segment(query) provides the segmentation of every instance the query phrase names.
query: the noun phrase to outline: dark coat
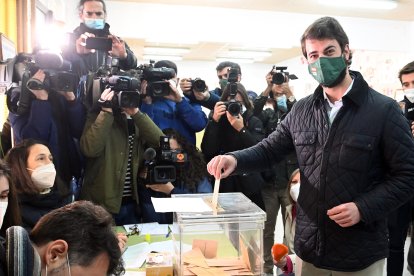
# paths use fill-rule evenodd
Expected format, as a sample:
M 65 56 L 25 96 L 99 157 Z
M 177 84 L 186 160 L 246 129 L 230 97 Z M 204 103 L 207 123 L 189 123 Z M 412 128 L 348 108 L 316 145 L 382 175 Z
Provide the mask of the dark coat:
M 246 111 L 243 116 L 245 127 L 239 132 L 234 129 L 227 120 L 226 115 L 222 116 L 218 123 L 213 120 L 210 120 L 205 130 L 201 146 L 202 151 L 207 161 L 208 161 L 217 155 L 241 149 L 244 149 L 254 145 L 260 141 L 265 137 L 263 129 L 262 122 L 249 111 Z M 264 204 L 261 195 L 261 189 L 264 184 L 264 181 L 260 173 L 249 173 L 251 174 L 236 175 L 221 180 L 220 192 L 242 192 L 260 207 L 264 210 Z
M 301 186 L 298 203 L 295 245 L 295 251 L 300 258 L 320 268 L 341 271 L 359 271 L 388 256 L 387 214 L 405 202 L 411 199 L 414 191 L 414 142 L 408 122 L 394 100 L 371 89 L 358 72 L 351 72 L 354 82 L 351 90 L 343 98 L 343 106 L 330 126 L 324 102 L 322 87 L 318 87 L 315 93 L 297 102 L 292 110 L 271 135 L 256 146 L 244 151 L 233 153 L 237 160 L 237 172 L 260 170 L 282 159 L 286 153 L 295 148 L 301 172 Z M 327 210 L 344 203 L 353 202 L 358 206 L 362 221 L 350 227 L 341 227 L 327 217 Z

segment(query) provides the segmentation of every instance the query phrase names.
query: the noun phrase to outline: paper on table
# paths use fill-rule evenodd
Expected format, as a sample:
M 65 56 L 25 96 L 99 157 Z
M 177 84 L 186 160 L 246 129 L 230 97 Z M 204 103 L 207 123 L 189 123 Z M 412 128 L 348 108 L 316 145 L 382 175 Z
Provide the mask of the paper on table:
M 136 225 L 139 231 L 140 231 L 140 235 L 150 234 L 157 235 L 165 235 L 169 232 L 168 225 L 169 224 L 160 224 L 157 222 L 152 222 L 154 223 L 150 223 L 134 224 L 124 225 L 124 227 L 127 233 L 131 232 L 131 231 L 130 227 L 134 227 Z
M 206 204 L 202 198 L 183 198 L 179 197 L 171 198 L 158 198 L 152 197 L 151 199 L 156 212 L 207 212 L 212 211 L 212 208 Z
M 147 255 L 152 251 L 163 252 L 173 252 L 173 244 L 172 239 L 168 241 L 150 243 L 144 242 L 135 245 L 129 246 L 123 255 L 123 259 L 125 263 L 125 268 L 139 268 L 143 265 L 146 260 Z

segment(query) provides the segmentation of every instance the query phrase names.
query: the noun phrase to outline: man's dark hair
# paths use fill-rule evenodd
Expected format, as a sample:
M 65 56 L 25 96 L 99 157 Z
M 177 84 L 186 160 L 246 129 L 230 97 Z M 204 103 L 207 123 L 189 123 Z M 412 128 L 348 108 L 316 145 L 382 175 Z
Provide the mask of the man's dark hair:
M 335 39 L 339 44 L 343 53 L 345 49 L 346 45 L 349 45 L 349 40 L 347 35 L 340 24 L 335 18 L 331 17 L 323 17 L 318 19 L 309 26 L 305 31 L 301 38 L 301 42 L 302 52 L 306 59 L 307 57 L 306 46 L 305 42 L 309 39 L 323 40 L 324 39 Z M 350 53 L 349 59 L 347 62 L 349 67 L 352 61 L 352 53 Z
M 239 74 L 243 74 L 241 73 L 241 69 L 240 65 L 234 62 L 228 61 L 224 61 L 220 63 L 219 63 L 216 68 L 216 71 L 220 71 L 227 67 L 236 68 L 239 72 Z
M 154 65 L 154 68 L 160 68 L 164 67 L 169 68 L 174 70 L 176 75 L 177 75 L 178 71 L 177 69 L 177 65 L 173 62 L 169 60 L 159 60 L 161 61 L 157 61 Z
M 79 5 L 78 3 L 78 8 L 79 12 L 83 12 L 83 10 L 85 2 L 89 2 L 94 1 L 101 2 L 103 6 L 103 10 L 106 15 L 107 13 L 106 9 L 106 5 L 104 1 L 105 0 L 80 0 Z
M 38 246 L 44 245 L 49 242 L 61 239 L 67 242 L 68 246 L 68 257 L 71 264 L 85 267 L 89 265 L 102 253 L 107 253 L 109 260 L 109 267 L 106 275 L 121 275 L 124 271 L 118 240 L 113 229 L 113 217 L 104 208 L 89 201 L 77 201 L 52 211 L 43 216 L 34 227 L 30 234 L 30 238 L 33 243 Z
M 399 72 L 398 76 L 401 83 L 402 83 L 402 75 L 404 75 L 414 73 L 414 61 L 413 61 L 409 63 L 404 66 Z
M 7 208 L 3 219 L 3 223 L 0 231 L 0 235 L 5 238 L 6 229 L 12 226 L 17 226 L 22 224 L 21 220 L 20 209 L 18 202 L 17 195 L 14 183 L 13 185 L 11 174 L 12 174 L 11 170 L 7 164 L 4 160 L 0 159 L 0 178 L 3 177 L 7 179 L 9 185 L 8 202 Z

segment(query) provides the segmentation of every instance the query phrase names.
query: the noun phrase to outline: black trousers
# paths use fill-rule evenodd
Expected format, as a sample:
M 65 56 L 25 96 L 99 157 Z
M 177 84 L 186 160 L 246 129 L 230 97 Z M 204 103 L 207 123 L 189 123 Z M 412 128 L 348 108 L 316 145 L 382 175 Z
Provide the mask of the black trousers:
M 397 210 L 396 210 L 389 214 L 388 219 L 389 243 L 389 256 L 387 259 L 387 276 L 400 276 L 403 274 L 404 264 L 404 247 L 407 236 L 408 230 L 411 220 L 412 200 L 399 207 Z

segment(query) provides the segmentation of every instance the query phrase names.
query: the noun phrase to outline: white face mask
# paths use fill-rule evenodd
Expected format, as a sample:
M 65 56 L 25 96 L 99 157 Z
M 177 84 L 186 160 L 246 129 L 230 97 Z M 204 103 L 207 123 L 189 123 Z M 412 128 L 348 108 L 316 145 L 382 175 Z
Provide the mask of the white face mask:
M 40 166 L 33 170 L 31 169 L 27 169 L 32 171 L 31 178 L 35 185 L 42 191 L 47 190 L 53 187 L 56 175 L 56 171 L 53 163 L 48 164 Z
M 242 104 L 241 110 L 241 114 L 245 114 L 243 113 L 247 110 L 245 106 L 243 105 Z
M 299 195 L 300 186 L 300 183 L 299 182 L 296 184 L 291 186 L 290 190 L 290 194 L 292 198 L 296 203 Z
M 3 223 L 5 214 L 8 206 L 8 201 L 0 201 L 0 228 L 1 228 Z
M 412 103 L 414 103 L 414 88 L 410 88 L 412 89 L 404 89 L 404 94 L 407 99 Z

